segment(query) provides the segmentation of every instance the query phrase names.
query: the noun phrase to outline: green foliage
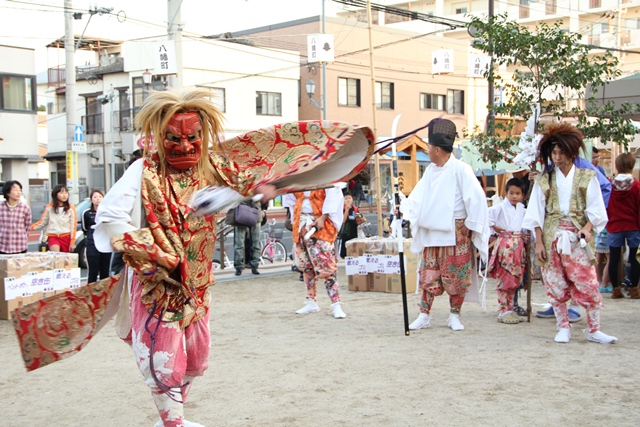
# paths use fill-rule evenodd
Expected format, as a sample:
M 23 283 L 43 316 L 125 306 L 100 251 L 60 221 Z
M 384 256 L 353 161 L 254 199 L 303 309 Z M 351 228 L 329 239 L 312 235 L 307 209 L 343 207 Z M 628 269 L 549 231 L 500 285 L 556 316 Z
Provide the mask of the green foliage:
M 629 136 L 638 132 L 624 116 L 638 107 L 627 105 L 617 108 L 610 104 L 598 107 L 593 99 L 586 100 L 586 108 L 567 109 L 566 104 L 568 93 L 574 99 L 584 99 L 587 87 L 597 88 L 620 76 L 617 58 L 609 52 L 590 54 L 591 48 L 581 42 L 581 35 L 568 33 L 561 28 L 561 21 L 551 25 L 542 23 L 532 30 L 508 19 L 506 14 L 495 16 L 490 23 L 485 17 L 472 17 L 468 26 L 475 31 L 474 47 L 492 56 L 495 64 L 516 68 L 508 80 L 496 72 L 486 72 L 485 76 L 494 87 L 502 87 L 507 97 L 503 105 L 491 107 L 493 114 L 526 120 L 532 115 L 531 104 L 540 104 L 542 116 L 552 116 L 559 120 L 569 116 L 578 117 L 578 126 L 587 137 L 600 137 L 604 143 L 611 141 L 628 146 Z M 495 164 L 501 160 L 509 160 L 513 158 L 519 137 L 500 137 L 494 135 L 494 129 L 488 128 L 485 133 L 476 127 L 470 134 L 465 131 L 478 151 L 483 154 L 483 160 Z M 496 123 L 495 129 L 499 135 L 509 135 L 513 124 Z

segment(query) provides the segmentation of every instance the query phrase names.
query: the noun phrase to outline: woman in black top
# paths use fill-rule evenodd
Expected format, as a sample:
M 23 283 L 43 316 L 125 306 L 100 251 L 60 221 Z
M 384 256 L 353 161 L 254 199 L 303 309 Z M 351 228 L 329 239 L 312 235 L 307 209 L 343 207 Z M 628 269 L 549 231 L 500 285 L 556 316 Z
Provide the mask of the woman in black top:
M 346 248 L 345 243 L 349 240 L 353 239 L 357 237 L 357 225 L 355 215 L 359 211 L 353 204 L 353 196 L 347 192 L 344 196 L 344 213 L 343 224 L 340 231 L 341 244 L 340 251 L 340 258 L 346 258 Z
M 110 276 L 109 271 L 111 257 L 111 253 L 101 253 L 96 249 L 93 236 L 94 232 L 93 225 L 95 225 L 95 219 L 98 206 L 103 199 L 104 195 L 101 190 L 92 190 L 90 197 L 92 203 L 90 208 L 84 211 L 82 217 L 82 228 L 85 234 L 85 246 L 88 269 L 88 283 L 97 282 L 99 273 L 100 279 L 104 279 Z

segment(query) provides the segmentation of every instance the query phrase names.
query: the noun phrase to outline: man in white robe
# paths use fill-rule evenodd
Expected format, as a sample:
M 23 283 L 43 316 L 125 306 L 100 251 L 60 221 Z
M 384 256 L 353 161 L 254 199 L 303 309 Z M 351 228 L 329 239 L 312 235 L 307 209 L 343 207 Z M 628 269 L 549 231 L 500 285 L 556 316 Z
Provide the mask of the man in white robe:
M 468 290 L 477 276 L 473 266 L 475 262 L 474 246 L 478 249 L 482 261 L 487 262 L 489 231 L 486 197 L 470 166 L 456 159 L 452 154 L 456 131 L 455 125 L 449 120 L 439 119 L 429 126 L 429 157 L 431 162 L 421 179 L 408 198 L 402 202 L 400 209 L 406 219 L 410 221 L 413 239 L 411 252 L 422 255 L 419 273 L 422 292 L 419 317 L 408 327 L 415 330 L 430 327 L 430 312 L 434 298 L 445 291 L 449 294 L 451 311 L 448 322 L 452 330 L 457 331 L 465 329 L 460 320 L 460 310 Z

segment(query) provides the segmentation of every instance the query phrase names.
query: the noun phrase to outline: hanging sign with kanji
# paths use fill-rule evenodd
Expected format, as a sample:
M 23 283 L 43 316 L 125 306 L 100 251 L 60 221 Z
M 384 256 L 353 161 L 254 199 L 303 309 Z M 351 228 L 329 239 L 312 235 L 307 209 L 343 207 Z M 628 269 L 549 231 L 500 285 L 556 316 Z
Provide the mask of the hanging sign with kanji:
M 469 57 L 469 71 L 468 76 L 474 78 L 484 78 L 485 72 L 488 71 L 491 62 L 491 58 L 490 56 L 470 54 Z
M 452 49 L 441 49 L 432 51 L 432 74 L 453 73 L 454 71 L 454 58 Z
M 160 42 L 154 42 L 153 45 L 154 75 L 162 75 L 177 74 L 177 59 L 175 49 L 174 41 L 162 41 Z
M 308 63 L 323 62 L 334 62 L 334 42 L 332 34 L 312 34 L 307 36 L 308 46 L 308 58 L 307 56 Z

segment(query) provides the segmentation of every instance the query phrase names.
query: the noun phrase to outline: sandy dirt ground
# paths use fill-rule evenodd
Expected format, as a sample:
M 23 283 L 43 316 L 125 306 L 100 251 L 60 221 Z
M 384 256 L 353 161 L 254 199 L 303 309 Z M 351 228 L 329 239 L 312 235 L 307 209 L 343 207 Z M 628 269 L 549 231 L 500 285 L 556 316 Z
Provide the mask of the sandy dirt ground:
M 464 331 L 454 332 L 447 327 L 448 298 L 436 298 L 432 328 L 403 334 L 401 295 L 347 291 L 345 277 L 340 275 L 346 319 L 336 320 L 330 314 L 329 300 L 324 291 L 319 294 L 320 313 L 300 316 L 293 313 L 303 305 L 305 292 L 296 272 L 220 283 L 213 290 L 211 330 L 213 344 L 208 373 L 196 380 L 185 409 L 187 419 L 209 426 L 299 426 L 303 427 L 366 426 L 640 426 L 638 351 L 640 347 L 640 300 L 610 300 L 606 294 L 602 318 L 603 331 L 619 338 L 617 345 L 587 343 L 585 320 L 575 324 L 570 344 L 554 344 L 555 322 L 549 319 L 533 319 L 532 323 L 505 325 L 496 322 L 497 301 L 490 281 L 487 312 L 475 303 L 463 306 Z M 11 323 L 0 320 L 0 427 L 151 426 L 159 419 L 129 347 L 119 340 L 110 324 L 80 354 L 31 373 L 25 371 Z M 541 283 L 534 281 L 533 302 L 546 302 Z M 418 315 L 417 294 L 409 295 L 410 322 Z

